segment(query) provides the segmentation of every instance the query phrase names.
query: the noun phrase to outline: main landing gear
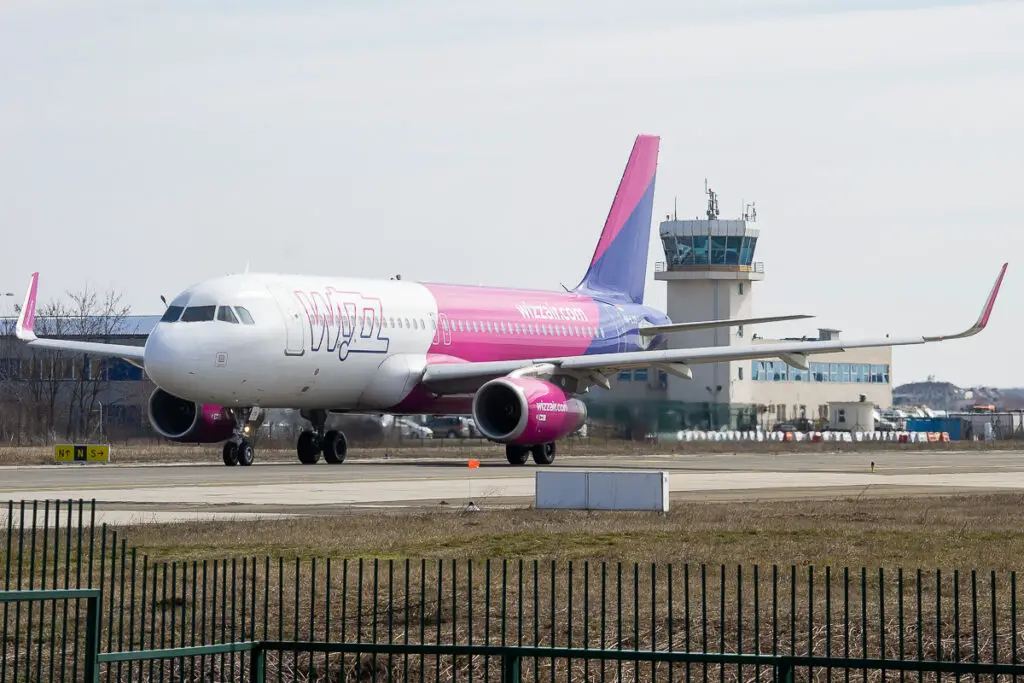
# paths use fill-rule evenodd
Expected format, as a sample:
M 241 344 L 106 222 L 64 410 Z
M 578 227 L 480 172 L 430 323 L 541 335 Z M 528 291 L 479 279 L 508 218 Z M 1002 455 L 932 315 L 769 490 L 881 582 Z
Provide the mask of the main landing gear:
M 506 457 L 510 465 L 520 466 L 526 463 L 528 456 L 532 455 L 535 464 L 540 465 L 548 465 L 552 464 L 555 458 L 556 446 L 554 442 L 542 444 L 537 444 L 532 446 L 506 445 Z
M 235 427 L 233 435 L 224 445 L 222 455 L 223 461 L 226 466 L 251 466 L 254 461 L 254 449 L 248 435 L 257 430 L 262 422 L 263 412 L 258 406 L 248 409 L 228 409 L 230 416 L 235 422 Z
M 313 424 L 313 430 L 304 430 L 299 436 L 297 444 L 297 453 L 299 461 L 303 464 L 316 464 L 322 454 L 326 462 L 330 464 L 340 464 L 344 461 L 347 451 L 347 441 L 343 432 L 335 430 L 325 431 L 327 412 L 323 410 L 315 410 L 307 412 L 303 411 L 302 416 Z

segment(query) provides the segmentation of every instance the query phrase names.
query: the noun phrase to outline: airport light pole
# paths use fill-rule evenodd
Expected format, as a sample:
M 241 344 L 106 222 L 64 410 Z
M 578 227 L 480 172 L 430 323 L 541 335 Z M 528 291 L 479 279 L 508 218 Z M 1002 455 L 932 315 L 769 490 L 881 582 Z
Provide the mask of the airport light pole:
M 12 292 L 4 292 L 0 294 L 0 300 L 3 304 L 2 308 L 3 312 L 0 316 L 4 318 L 2 327 L 6 333 L 6 328 L 11 327 L 13 328 L 14 322 L 6 320 L 8 316 L 6 312 L 8 297 L 13 299 L 14 295 Z

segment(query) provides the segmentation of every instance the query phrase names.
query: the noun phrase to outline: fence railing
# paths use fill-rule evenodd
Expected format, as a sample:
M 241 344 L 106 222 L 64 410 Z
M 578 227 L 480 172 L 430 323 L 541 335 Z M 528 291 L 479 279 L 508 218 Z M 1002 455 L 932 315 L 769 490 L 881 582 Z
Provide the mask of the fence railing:
M 643 563 L 496 557 L 482 560 L 251 556 L 188 560 L 149 554 L 130 546 L 123 532 L 97 524 L 94 502 L 47 501 L 9 505 L 0 515 L 0 590 L 4 590 L 0 680 L 88 680 L 96 661 L 97 681 L 152 680 L 339 680 L 498 681 L 623 680 L 758 681 L 792 677 L 809 680 L 885 679 L 937 680 L 942 676 L 1023 676 L 1016 572 L 969 570 Z
M 551 680 L 555 680 L 555 660 L 582 663 L 588 670 L 584 680 L 590 680 L 589 664 L 612 662 L 619 663 L 650 664 L 651 680 L 656 680 L 656 666 L 666 664 L 668 680 L 674 680 L 673 665 L 702 665 L 737 666 L 737 680 L 743 680 L 742 667 L 770 672 L 771 680 L 781 683 L 793 683 L 798 668 L 843 672 L 848 677 L 851 670 L 870 671 L 899 673 L 902 680 L 907 672 L 945 674 L 960 676 L 1024 676 L 1024 665 L 970 662 L 869 659 L 829 657 L 639 650 L 624 650 L 557 647 L 483 645 L 307 642 L 295 641 L 234 642 L 199 646 L 101 653 L 99 643 L 101 616 L 99 606 L 100 590 L 62 590 L 0 591 L 0 604 L 30 605 L 44 601 L 86 600 L 86 642 L 81 657 L 83 682 L 100 683 L 100 664 L 107 664 L 108 675 L 117 664 L 118 680 L 123 680 L 121 666 L 157 662 L 170 662 L 170 680 L 208 680 L 206 657 L 247 654 L 248 666 L 232 667 L 230 680 L 247 680 L 251 683 L 264 683 L 267 679 L 267 652 L 278 652 L 364 655 L 408 658 L 425 656 L 476 659 L 496 658 L 499 663 L 495 670 L 502 683 L 521 683 L 523 679 L 522 659 L 551 661 Z M 34 678 L 27 663 L 23 673 L 25 680 L 42 680 L 42 657 L 38 657 Z M 49 681 L 67 679 L 63 668 L 56 679 L 50 656 Z M 20 658 L 16 656 L 10 680 L 20 680 L 17 667 Z M 5 656 L 0 680 L 8 681 Z M 364 680 L 356 661 L 355 680 Z M 196 676 L 195 658 L 201 658 L 201 668 Z M 396 673 L 389 662 L 387 681 Z M 78 680 L 76 672 L 72 671 L 71 680 Z M 5 629 L 3 640 L 7 643 L 9 636 Z M 141 670 L 139 680 L 147 680 Z M 404 681 L 409 678 L 406 666 Z M 420 666 L 421 680 L 425 669 Z M 152 668 L 148 680 L 153 680 Z M 490 679 L 485 670 L 484 680 Z

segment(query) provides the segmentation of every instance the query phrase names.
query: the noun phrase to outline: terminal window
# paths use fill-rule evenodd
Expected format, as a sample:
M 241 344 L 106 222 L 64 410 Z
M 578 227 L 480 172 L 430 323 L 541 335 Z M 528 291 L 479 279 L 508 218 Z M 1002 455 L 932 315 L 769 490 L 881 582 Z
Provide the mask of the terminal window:
M 791 366 L 781 361 L 752 361 L 751 379 L 755 381 L 778 382 L 881 383 L 889 383 L 889 365 L 834 363 L 809 363 L 809 370 L 803 370 Z

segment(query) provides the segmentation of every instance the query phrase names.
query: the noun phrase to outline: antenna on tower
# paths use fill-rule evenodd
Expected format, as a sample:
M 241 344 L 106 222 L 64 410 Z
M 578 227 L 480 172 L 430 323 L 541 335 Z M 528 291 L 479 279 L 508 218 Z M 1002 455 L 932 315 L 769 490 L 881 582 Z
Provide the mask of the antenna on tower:
M 674 200 L 673 220 L 678 220 L 677 207 L 678 209 L 678 197 L 676 196 L 675 195 Z
M 706 177 L 705 180 L 705 191 L 708 196 L 708 203 L 707 216 L 708 220 L 716 220 L 719 214 L 717 194 L 708 187 Z
M 744 204 L 743 219 L 749 222 L 756 222 L 756 202 L 753 202 Z

